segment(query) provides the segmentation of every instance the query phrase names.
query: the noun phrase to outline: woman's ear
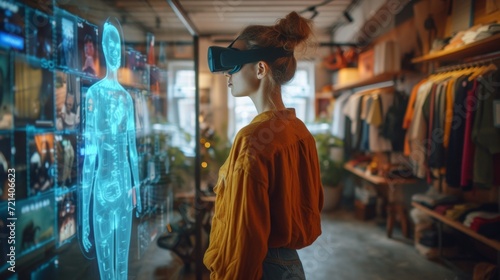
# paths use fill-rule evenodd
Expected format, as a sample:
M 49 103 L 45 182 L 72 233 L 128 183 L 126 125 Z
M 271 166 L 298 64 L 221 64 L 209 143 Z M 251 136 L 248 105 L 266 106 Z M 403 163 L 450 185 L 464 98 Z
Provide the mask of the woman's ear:
M 263 61 L 259 61 L 257 64 L 257 78 L 260 79 L 264 78 L 268 73 L 269 71 L 269 67 L 267 63 Z

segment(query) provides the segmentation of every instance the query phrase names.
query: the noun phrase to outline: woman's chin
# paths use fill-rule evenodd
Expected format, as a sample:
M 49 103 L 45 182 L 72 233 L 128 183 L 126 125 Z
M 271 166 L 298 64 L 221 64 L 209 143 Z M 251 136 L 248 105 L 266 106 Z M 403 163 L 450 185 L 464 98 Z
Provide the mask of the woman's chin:
M 231 93 L 233 97 L 239 97 L 248 96 L 243 92 L 237 91 L 232 88 L 230 88 Z

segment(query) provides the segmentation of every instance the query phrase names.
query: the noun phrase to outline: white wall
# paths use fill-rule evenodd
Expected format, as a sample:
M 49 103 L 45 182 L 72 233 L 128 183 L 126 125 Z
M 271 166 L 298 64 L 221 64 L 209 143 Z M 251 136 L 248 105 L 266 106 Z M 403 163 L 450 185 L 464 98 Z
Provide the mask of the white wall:
M 373 39 L 394 27 L 394 16 L 411 0 L 362 0 L 349 12 L 354 21 L 338 28 L 333 35 L 335 41 L 344 42 L 357 41 L 360 35 Z

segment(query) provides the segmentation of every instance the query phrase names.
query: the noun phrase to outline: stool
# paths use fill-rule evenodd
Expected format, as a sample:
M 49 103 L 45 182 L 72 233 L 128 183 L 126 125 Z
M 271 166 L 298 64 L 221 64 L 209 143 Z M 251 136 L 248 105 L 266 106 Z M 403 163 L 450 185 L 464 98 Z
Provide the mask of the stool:
M 405 209 L 404 205 L 397 203 L 389 203 L 387 207 L 387 222 L 386 227 L 387 233 L 387 237 L 390 238 L 392 237 L 392 233 L 395 221 L 399 221 L 400 222 L 403 234 L 404 237 L 409 238 L 408 225 L 408 218 Z

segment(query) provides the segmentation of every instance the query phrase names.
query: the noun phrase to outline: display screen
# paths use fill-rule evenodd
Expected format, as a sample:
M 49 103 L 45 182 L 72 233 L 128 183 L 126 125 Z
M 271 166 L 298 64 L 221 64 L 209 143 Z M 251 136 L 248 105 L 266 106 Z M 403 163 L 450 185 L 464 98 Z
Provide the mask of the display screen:
M 22 51 L 24 51 L 25 47 L 25 33 L 24 14 L 25 10 L 22 6 L 10 1 L 0 0 L 0 48 L 12 49 Z
M 17 219 L 16 228 L 16 253 L 20 257 L 42 246 L 55 239 L 55 215 L 54 192 L 49 192 L 43 195 L 19 201 L 16 204 Z
M 10 65 L 9 63 L 10 61 L 8 53 L 0 50 L 0 130 L 7 130 L 12 129 L 13 125 L 13 111 L 12 102 L 11 87 Z
M 57 130 L 74 131 L 78 130 L 80 126 L 80 101 L 81 97 L 80 92 L 80 78 L 73 74 L 57 71 L 55 77 L 55 92 L 56 114 L 56 126 Z
M 77 203 L 76 190 L 74 189 L 62 193 L 56 197 L 57 209 L 58 216 L 57 217 L 57 223 L 58 233 L 57 246 L 59 247 L 70 241 L 74 237 L 76 236 L 76 231 L 77 227 L 76 220 L 76 207 Z
M 78 34 L 78 47 L 79 69 L 83 74 L 88 75 L 92 77 L 98 77 L 100 72 L 98 58 L 97 54 L 98 52 L 98 46 L 99 30 L 97 26 L 89 23 L 87 21 L 79 19 L 77 24 Z
M 8 171 L 9 169 L 13 168 L 12 163 L 12 152 L 11 154 L 12 137 L 9 135 L 4 135 L 0 134 L 0 201 L 4 201 L 8 200 L 9 196 Z
M 7 203 L 0 204 L 0 242 L 1 254 L 0 256 L 1 266 L 0 270 L 7 266 L 8 254 L 10 250 L 10 246 L 15 246 L 15 252 L 16 262 L 20 260 L 24 256 L 31 253 L 36 253 L 37 249 L 41 248 L 49 243 L 54 241 L 55 237 L 55 216 L 54 193 L 50 192 L 40 196 L 22 200 L 16 200 L 15 207 L 15 229 L 7 226 L 12 221 L 8 219 Z M 10 239 L 11 233 L 11 228 L 15 232 L 15 237 Z
M 143 90 L 135 89 L 127 89 L 129 93 L 132 97 L 134 101 L 135 120 L 135 124 L 136 134 L 138 137 L 143 135 L 147 135 L 151 133 L 151 129 L 148 111 L 146 98 L 145 94 Z
M 146 182 L 149 180 L 148 171 L 148 164 L 153 156 L 152 153 L 152 146 L 151 141 L 152 141 L 150 136 L 144 135 L 146 136 L 141 136 L 136 139 L 137 150 L 138 154 L 138 158 L 139 176 L 140 182 Z
M 54 67 L 53 58 L 54 51 L 53 40 L 53 30 L 55 27 L 55 21 L 47 15 L 37 10 L 26 9 L 27 16 L 26 37 L 26 53 L 31 56 L 46 60 L 51 65 L 50 69 Z
M 15 60 L 14 71 L 14 81 L 15 85 L 14 98 L 15 108 L 14 123 L 16 127 L 23 127 L 27 125 L 33 125 L 39 127 L 54 127 L 54 73 L 49 69 L 43 68 L 40 61 L 31 59 L 21 56 L 17 56 Z
M 78 71 L 78 67 L 77 44 L 76 46 L 77 38 L 77 18 L 69 13 L 65 11 L 60 9 L 56 9 L 57 31 L 56 42 L 58 62 L 57 64 L 60 68 L 65 69 Z
M 27 137 L 27 131 L 14 131 L 12 151 L 13 155 L 14 166 L 16 173 L 16 199 L 25 199 L 28 195 L 28 164 Z
M 42 193 L 47 192 L 53 188 L 54 184 L 55 152 L 54 151 L 54 134 L 50 133 L 43 134 L 37 134 L 28 141 L 29 157 L 29 166 L 30 182 L 29 195 L 32 196 Z
M 149 68 L 147 65 L 147 56 L 131 47 L 127 47 L 125 51 L 125 65 L 122 65 L 119 71 L 119 80 L 122 85 L 128 87 L 132 87 L 142 89 L 149 89 Z
M 63 134 L 61 135 L 55 135 L 55 149 L 57 157 L 57 186 L 61 188 L 71 188 L 76 185 L 77 175 L 77 140 L 76 134 Z

